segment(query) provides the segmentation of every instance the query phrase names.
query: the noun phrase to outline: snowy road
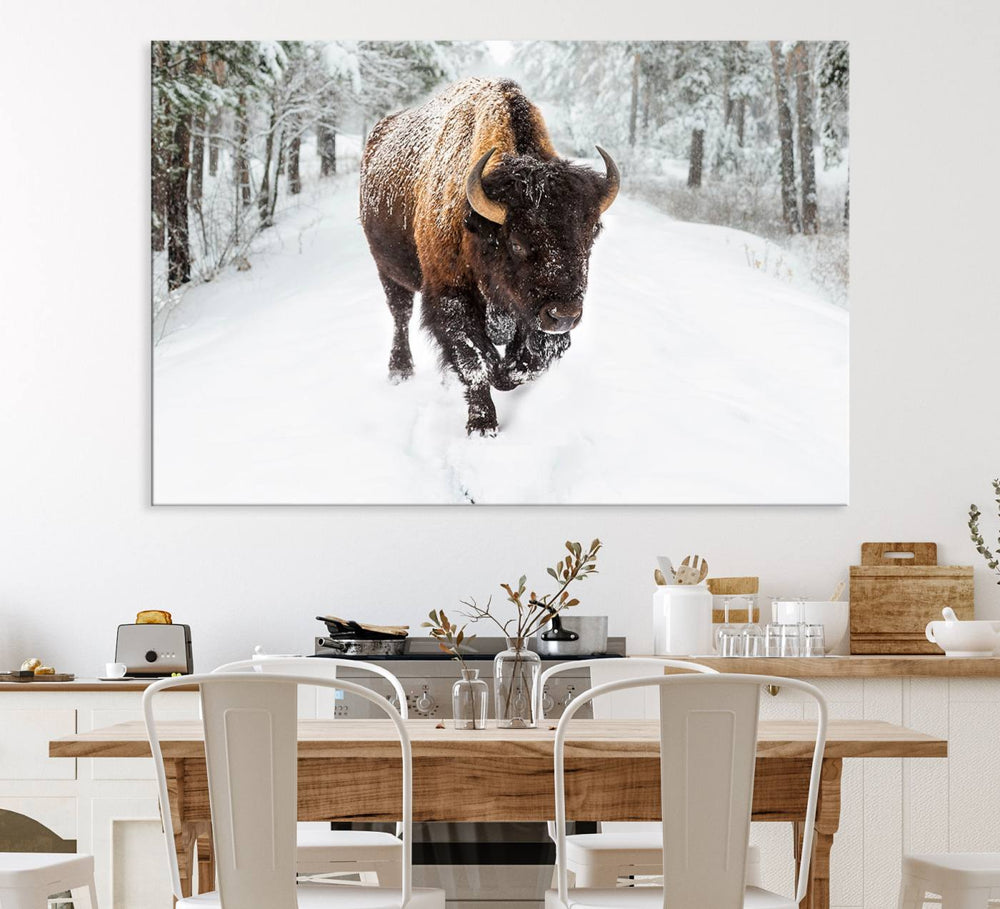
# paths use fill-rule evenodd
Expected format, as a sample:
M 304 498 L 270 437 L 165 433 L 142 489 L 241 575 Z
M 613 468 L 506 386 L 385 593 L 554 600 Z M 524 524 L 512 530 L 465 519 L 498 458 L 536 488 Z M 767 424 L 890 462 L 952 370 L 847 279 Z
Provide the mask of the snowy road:
M 466 438 L 464 400 L 456 381 L 441 379 L 434 347 L 413 322 L 414 379 L 396 388 L 385 379 L 392 324 L 357 218 L 357 176 L 350 174 L 322 187 L 257 242 L 248 272 L 228 271 L 213 282 L 192 288 L 157 332 L 161 337 L 154 354 L 154 502 L 163 503 L 334 503 L 363 502 L 596 503 L 843 503 L 848 493 L 848 315 L 821 299 L 793 260 L 771 246 L 766 270 L 750 263 L 765 259 L 765 240 L 735 230 L 673 221 L 655 209 L 622 195 L 604 219 L 605 229 L 595 247 L 584 317 L 566 357 L 542 378 L 511 393 L 494 392 L 501 427 L 497 439 Z

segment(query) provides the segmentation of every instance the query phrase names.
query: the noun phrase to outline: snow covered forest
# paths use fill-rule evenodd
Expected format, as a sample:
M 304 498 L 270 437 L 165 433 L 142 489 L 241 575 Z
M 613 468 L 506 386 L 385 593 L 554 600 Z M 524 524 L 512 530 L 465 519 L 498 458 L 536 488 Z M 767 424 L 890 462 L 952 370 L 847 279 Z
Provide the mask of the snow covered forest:
M 486 55 L 484 45 L 452 42 L 247 42 L 177 41 L 152 44 L 152 149 L 151 160 L 152 248 L 154 255 L 154 316 L 168 302 L 170 293 L 191 281 L 211 281 L 225 266 L 248 267 L 247 253 L 256 233 L 274 225 L 279 206 L 293 206 L 303 190 L 302 147 L 307 141 L 320 162 L 317 176 L 321 179 L 358 168 L 357 141 L 347 161 L 338 157 L 338 136 L 347 127 L 362 133 L 382 116 L 422 97 Z
M 338 501 L 833 502 L 847 500 L 848 125 L 849 55 L 847 42 L 243 42 L 187 41 L 152 44 L 151 172 L 154 359 L 154 500 L 160 502 L 334 502 Z M 500 398 L 501 435 L 490 441 L 460 436 L 461 393 L 442 385 L 434 347 L 412 324 L 417 375 L 400 390 L 384 381 L 392 323 L 357 217 L 358 166 L 366 135 L 384 115 L 421 102 L 446 85 L 469 76 L 514 78 L 542 112 L 557 151 L 602 170 L 595 143 L 612 153 L 622 172 L 622 191 L 594 248 L 587 317 L 574 334 L 573 348 L 550 374 Z M 708 421 L 662 450 L 655 432 L 649 452 L 634 450 L 649 411 L 677 396 L 701 408 Z M 599 432 L 552 433 L 548 418 L 579 398 L 578 384 L 593 377 L 587 350 L 608 370 L 588 406 Z M 633 332 L 643 312 L 654 326 L 648 350 L 634 351 Z M 553 438 L 543 453 L 530 439 Z
M 447 83 L 472 74 L 511 74 L 542 109 L 558 149 L 564 154 L 590 157 L 595 141 L 612 150 L 623 169 L 626 187 L 679 219 L 741 228 L 793 249 L 809 263 L 813 278 L 834 302 L 847 305 L 849 196 L 847 179 L 849 59 L 847 42 L 525 42 L 496 49 L 483 42 L 241 42 L 191 41 L 152 44 L 152 247 L 154 255 L 154 314 L 170 301 L 170 292 L 193 280 L 210 280 L 229 264 L 245 267 L 253 236 L 274 224 L 278 208 L 293 204 L 303 191 L 302 150 L 305 142 L 320 159 L 320 179 L 357 167 L 357 151 L 338 162 L 338 136 L 345 132 L 363 139 L 368 129 L 385 115 L 420 100 Z M 758 268 L 781 267 L 748 250 Z

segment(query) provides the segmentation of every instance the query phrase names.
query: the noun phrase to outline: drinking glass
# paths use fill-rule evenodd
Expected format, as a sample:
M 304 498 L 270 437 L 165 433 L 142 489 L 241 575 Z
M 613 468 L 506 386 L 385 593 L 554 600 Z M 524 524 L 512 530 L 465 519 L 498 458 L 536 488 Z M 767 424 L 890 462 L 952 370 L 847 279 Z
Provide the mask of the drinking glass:
M 741 626 L 728 624 L 720 627 L 717 637 L 719 655 L 723 657 L 739 657 L 743 656 L 743 634 Z
M 771 623 L 766 628 L 767 656 L 796 657 L 801 656 L 801 626 L 797 624 L 785 624 Z
M 808 624 L 802 626 L 803 631 L 802 638 L 802 656 L 809 657 L 821 657 L 825 656 L 825 632 L 823 624 Z
M 741 628 L 742 642 L 742 655 L 746 657 L 759 657 L 765 655 L 765 639 L 763 629 L 757 623 L 748 623 Z
M 772 623 L 802 624 L 804 622 L 805 604 L 802 598 L 789 599 L 773 598 L 772 603 Z
M 730 608 L 732 597 L 726 596 L 723 600 L 724 623 L 717 627 L 715 635 L 716 648 L 720 656 L 742 656 L 740 633 L 741 625 L 730 622 Z

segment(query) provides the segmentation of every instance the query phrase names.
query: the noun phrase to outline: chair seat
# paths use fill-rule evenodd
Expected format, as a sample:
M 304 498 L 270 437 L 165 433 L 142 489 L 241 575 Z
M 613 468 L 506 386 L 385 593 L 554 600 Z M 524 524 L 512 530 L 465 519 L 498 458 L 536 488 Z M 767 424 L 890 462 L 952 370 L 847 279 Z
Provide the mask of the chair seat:
M 902 868 L 904 876 L 909 875 L 922 879 L 929 879 L 945 889 L 980 888 L 1000 888 L 1000 853 L 956 853 L 952 854 L 917 854 L 904 856 Z
M 640 864 L 658 864 L 662 866 L 662 832 L 657 830 L 648 832 L 575 834 L 567 836 L 567 858 L 569 862 L 586 863 L 593 855 L 602 859 L 614 857 L 623 859 L 623 863 Z M 760 848 L 752 845 L 748 847 L 748 864 L 760 863 Z
M 569 902 L 568 909 L 663 909 L 663 889 L 659 887 L 636 887 L 598 890 L 594 889 L 572 889 L 568 891 Z M 794 900 L 754 887 L 746 887 L 743 905 L 744 909 L 798 909 Z M 564 909 L 559 899 L 558 892 L 551 890 L 546 893 L 545 902 L 545 909 Z
M 332 857 L 339 862 L 362 861 L 400 861 L 402 856 L 402 844 L 400 839 L 389 832 L 344 830 L 340 831 L 327 829 L 321 830 L 299 827 L 297 834 L 297 858 L 313 860 Z
M 42 890 L 49 886 L 57 884 L 64 890 L 86 885 L 92 879 L 94 868 L 93 856 L 68 853 L 0 853 L 0 889 L 27 888 Z M 50 894 L 58 891 L 49 889 Z
M 295 889 L 299 909 L 327 909 L 332 906 L 338 909 L 400 909 L 402 894 L 400 890 L 394 889 L 333 884 L 299 884 Z M 445 890 L 430 888 L 414 888 L 407 909 L 445 909 Z M 221 901 L 216 891 L 178 900 L 175 909 L 221 909 Z

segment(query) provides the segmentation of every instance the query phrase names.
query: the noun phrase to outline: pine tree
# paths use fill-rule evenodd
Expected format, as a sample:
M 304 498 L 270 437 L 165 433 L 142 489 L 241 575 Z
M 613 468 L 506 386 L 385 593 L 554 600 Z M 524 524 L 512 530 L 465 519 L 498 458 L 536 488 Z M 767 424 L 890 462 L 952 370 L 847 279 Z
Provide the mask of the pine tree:
M 777 110 L 778 132 L 781 152 L 780 167 L 782 210 L 783 219 L 788 233 L 799 233 L 801 229 L 796 193 L 793 132 L 793 125 L 789 102 L 789 96 L 787 83 L 788 69 L 788 60 L 781 42 L 772 41 L 768 43 L 771 52 Z
M 806 42 L 798 42 L 792 50 L 790 61 L 795 74 L 796 94 L 796 109 L 798 132 L 798 143 L 801 179 L 802 231 L 806 234 L 815 234 L 818 230 L 817 191 L 814 154 L 813 105 L 814 103 L 811 60 L 809 48 Z

